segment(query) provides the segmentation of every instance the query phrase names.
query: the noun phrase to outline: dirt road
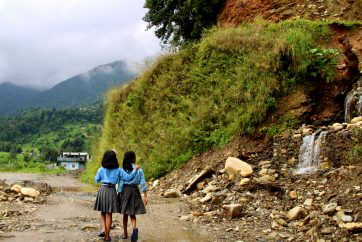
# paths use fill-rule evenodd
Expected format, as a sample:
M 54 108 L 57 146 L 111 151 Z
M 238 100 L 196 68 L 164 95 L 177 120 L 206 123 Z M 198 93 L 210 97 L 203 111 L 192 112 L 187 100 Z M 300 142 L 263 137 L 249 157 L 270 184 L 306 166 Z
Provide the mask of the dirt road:
M 0 210 L 5 211 L 5 209 L 20 211 L 23 214 L 0 218 L 0 226 L 7 226 L 7 231 L 12 231 L 0 234 L 0 237 L 8 241 L 22 241 L 26 242 L 39 241 L 102 241 L 103 239 L 96 237 L 101 230 L 100 213 L 92 210 L 97 191 L 88 191 L 92 190 L 88 184 L 83 184 L 76 179 L 64 176 L 37 174 L 1 173 L 0 178 L 5 179 L 7 184 L 29 180 L 36 182 L 45 182 L 51 185 L 53 188 L 68 187 L 65 192 L 56 192 L 46 198 L 47 202 L 43 204 L 37 204 L 18 202 L 0 202 Z M 139 241 L 208 241 L 216 241 L 209 235 L 207 226 L 182 221 L 177 218 L 182 215 L 180 208 L 183 205 L 176 199 L 161 199 L 149 194 L 149 202 L 146 215 L 137 216 L 137 226 L 140 232 L 139 237 Z M 122 240 L 120 236 L 123 230 L 122 225 L 122 215 L 118 214 L 113 214 L 113 228 L 111 231 L 112 241 L 130 241 L 130 239 L 126 240 Z M 78 191 L 73 188 L 88 188 Z M 131 234 L 131 230 L 129 226 L 129 234 Z

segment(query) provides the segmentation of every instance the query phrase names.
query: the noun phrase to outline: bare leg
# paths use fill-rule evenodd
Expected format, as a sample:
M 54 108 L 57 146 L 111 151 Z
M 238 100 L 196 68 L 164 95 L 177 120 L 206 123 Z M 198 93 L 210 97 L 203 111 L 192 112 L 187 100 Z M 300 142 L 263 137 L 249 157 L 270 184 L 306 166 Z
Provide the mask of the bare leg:
M 110 236 L 109 236 L 112 223 L 112 213 L 106 213 L 106 233 L 105 240 L 109 240 Z
M 123 237 L 126 238 L 128 237 L 127 230 L 128 216 L 128 214 L 124 214 L 123 218 L 123 222 L 124 232 Z
M 136 228 L 136 216 L 134 215 L 130 215 L 131 219 L 132 227 L 132 229 Z
M 106 213 L 102 212 L 101 211 L 101 216 L 102 230 L 101 232 L 106 232 Z

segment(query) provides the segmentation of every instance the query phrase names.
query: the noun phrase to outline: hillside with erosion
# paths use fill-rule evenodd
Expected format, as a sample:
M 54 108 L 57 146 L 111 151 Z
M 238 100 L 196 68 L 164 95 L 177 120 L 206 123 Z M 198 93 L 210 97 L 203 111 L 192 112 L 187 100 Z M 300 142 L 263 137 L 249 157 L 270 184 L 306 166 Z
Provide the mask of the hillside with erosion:
M 350 20 L 359 20 L 360 1 L 291 1 L 276 1 L 227 1 L 219 17 L 220 26 L 209 30 L 199 42 L 181 47 L 178 51 L 162 55 L 129 85 L 113 89 L 107 94 L 107 106 L 102 137 L 94 147 L 95 152 L 94 161 L 88 165 L 82 180 L 91 182 L 105 150 L 116 148 L 120 162 L 124 151 L 133 150 L 147 178 L 151 197 L 180 198 L 186 205 L 180 209 L 179 219 L 192 222 L 197 226 L 205 226 L 210 234 L 222 241 L 360 241 L 362 228 L 361 217 L 361 168 L 362 85 L 360 77 L 361 43 L 361 24 Z

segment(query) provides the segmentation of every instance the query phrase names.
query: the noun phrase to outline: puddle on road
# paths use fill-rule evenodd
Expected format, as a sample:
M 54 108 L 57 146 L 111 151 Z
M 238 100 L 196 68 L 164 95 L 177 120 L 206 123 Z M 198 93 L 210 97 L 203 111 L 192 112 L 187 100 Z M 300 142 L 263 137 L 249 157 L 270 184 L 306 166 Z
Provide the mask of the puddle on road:
M 52 191 L 57 192 L 83 192 L 81 191 L 87 192 L 91 192 L 98 191 L 99 188 L 93 187 L 52 187 Z

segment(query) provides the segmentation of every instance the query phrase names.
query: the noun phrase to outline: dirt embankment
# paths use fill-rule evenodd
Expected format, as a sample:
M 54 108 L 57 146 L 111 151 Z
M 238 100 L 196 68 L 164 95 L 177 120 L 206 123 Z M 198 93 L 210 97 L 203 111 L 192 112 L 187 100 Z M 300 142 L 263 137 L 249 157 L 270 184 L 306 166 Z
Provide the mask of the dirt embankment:
M 326 21 L 336 19 L 340 19 L 352 21 L 356 20 L 361 22 L 362 18 L 361 12 L 362 8 L 362 0 L 291 0 L 293 1 L 285 0 L 227 0 L 219 17 L 219 22 L 222 26 L 229 25 L 238 25 L 247 21 L 252 21 L 255 17 L 260 16 L 267 20 L 276 22 L 288 19 L 302 18 L 310 20 L 322 20 Z

